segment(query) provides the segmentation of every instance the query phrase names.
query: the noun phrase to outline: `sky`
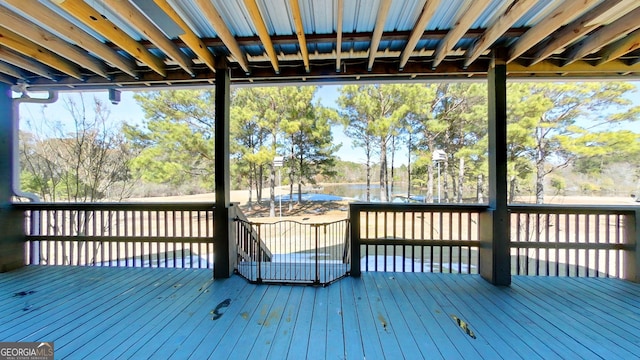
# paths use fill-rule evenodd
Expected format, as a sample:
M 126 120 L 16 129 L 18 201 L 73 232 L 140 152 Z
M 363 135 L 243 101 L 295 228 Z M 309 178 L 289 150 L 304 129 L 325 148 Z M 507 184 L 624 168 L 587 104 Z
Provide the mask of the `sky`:
M 132 124 L 141 124 L 144 118 L 144 114 L 133 98 L 133 92 L 125 91 L 121 95 L 121 100 L 119 104 L 110 106 L 110 119 L 125 122 Z M 344 129 L 342 125 L 337 125 L 332 128 L 334 139 L 334 144 L 343 144 L 336 155 L 341 159 L 360 163 L 365 163 L 364 150 L 352 146 L 351 140 L 344 133 Z M 337 100 L 339 96 L 338 85 L 325 85 L 320 87 L 316 95 L 317 97 L 324 106 L 337 108 Z M 41 105 L 33 104 L 26 104 L 21 106 L 20 113 L 22 121 L 32 118 L 39 117 L 41 112 Z M 46 112 L 51 114 L 66 113 L 63 105 L 63 101 L 59 100 L 54 104 L 47 105 Z M 630 99 L 636 106 L 640 106 L 640 81 L 631 82 L 639 89 L 631 95 Z M 105 103 L 109 105 L 108 94 L 105 90 L 104 92 L 92 92 L 84 94 L 90 98 L 95 95 Z M 400 149 L 396 159 L 399 165 L 406 164 L 406 146 Z M 632 123 L 620 126 L 621 129 L 628 129 L 640 133 L 640 123 Z M 41 95 L 32 94 L 33 98 Z M 25 128 L 22 124 L 20 128 Z M 70 93 L 64 93 L 63 96 Z

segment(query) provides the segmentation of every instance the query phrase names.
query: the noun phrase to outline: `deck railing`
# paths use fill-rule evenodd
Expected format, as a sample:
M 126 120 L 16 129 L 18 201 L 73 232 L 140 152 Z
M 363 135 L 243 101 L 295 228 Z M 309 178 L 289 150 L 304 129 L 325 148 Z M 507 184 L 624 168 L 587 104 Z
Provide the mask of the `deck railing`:
M 488 207 L 480 205 L 443 205 L 421 204 L 367 203 L 350 204 L 351 238 L 351 274 L 356 275 L 363 271 L 432 272 L 463 273 L 479 273 L 480 215 Z
M 512 273 L 519 275 L 587 277 L 613 277 L 626 278 L 627 265 L 631 259 L 627 256 L 635 250 L 635 209 L 630 207 L 545 205 L 514 205 L 510 207 L 511 217 L 511 239 Z
M 214 205 L 203 203 L 21 203 L 14 206 L 24 211 L 26 240 L 25 249 L 27 264 L 38 265 L 63 265 L 86 266 L 213 268 L 213 233 Z
M 326 223 L 301 222 L 289 220 L 270 222 L 249 221 L 241 219 L 236 219 L 238 240 L 237 249 L 246 249 L 238 259 L 238 272 L 250 281 L 257 283 L 310 284 L 319 285 L 326 285 L 346 275 L 348 268 L 348 257 L 344 256 L 348 249 L 348 234 L 349 224 L 347 219 Z M 265 251 L 257 244 L 262 244 L 270 251 Z
M 515 205 L 510 205 L 510 234 L 511 274 L 516 275 L 587 277 L 615 277 L 636 280 L 636 274 L 640 267 L 637 250 L 637 211 L 635 207 L 627 206 Z M 479 254 L 481 228 L 480 214 L 488 210 L 488 206 L 464 205 L 403 204 L 379 203 L 356 203 L 350 205 L 352 264 L 351 273 L 356 275 L 365 271 L 478 273 L 480 261 Z

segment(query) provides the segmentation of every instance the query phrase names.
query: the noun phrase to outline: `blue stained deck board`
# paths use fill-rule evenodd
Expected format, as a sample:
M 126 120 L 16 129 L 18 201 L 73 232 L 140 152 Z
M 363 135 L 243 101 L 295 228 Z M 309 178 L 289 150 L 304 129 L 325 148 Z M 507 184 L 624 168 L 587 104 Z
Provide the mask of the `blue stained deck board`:
M 546 299 L 540 298 L 529 292 L 528 287 L 523 288 L 518 284 L 514 284 L 514 290 L 518 292 L 518 300 L 528 306 L 529 310 L 535 312 L 542 317 L 545 318 L 549 325 L 558 328 L 567 337 L 572 338 L 583 346 L 594 355 L 585 358 L 605 358 L 613 356 L 618 358 L 621 356 L 617 352 L 616 345 L 611 342 L 611 339 L 595 334 L 581 324 L 577 319 L 585 320 L 584 314 L 576 318 L 572 310 L 568 315 L 564 305 L 556 301 L 550 304 Z M 547 294 L 549 290 L 545 288 L 543 293 Z M 530 279 L 524 278 L 526 283 Z
M 301 289 L 297 287 L 285 286 L 279 286 L 278 293 L 274 299 L 273 304 L 269 313 L 268 321 L 262 324 L 259 335 L 257 337 L 246 357 L 249 359 L 267 359 L 269 354 L 269 349 L 274 347 L 274 343 L 283 337 L 279 334 L 282 323 L 288 322 L 291 323 L 291 317 L 296 314 L 300 308 L 287 306 L 289 301 L 295 304 L 296 302 L 292 297 L 292 292 L 297 289 Z M 302 295 L 301 290 L 299 295 Z
M 314 307 L 308 337 L 308 344 L 306 358 L 310 360 L 324 358 L 325 350 L 328 349 L 327 344 L 327 337 L 328 329 L 327 325 L 328 313 L 328 288 L 317 288 L 316 293 Z
M 344 342 L 345 336 L 345 332 L 351 332 L 355 331 L 354 326 L 343 326 L 344 309 L 342 305 L 344 298 L 342 295 L 341 287 L 336 284 L 333 286 L 328 286 L 327 289 L 328 294 L 327 307 L 326 349 L 326 358 L 341 359 L 345 357 L 345 348 L 346 344 Z
M 128 332 L 136 331 L 132 323 L 136 316 L 140 316 L 146 311 L 156 311 L 155 304 L 165 300 L 158 297 L 182 296 L 181 287 L 174 287 L 192 280 L 197 274 L 192 271 L 184 271 L 176 276 L 165 276 L 162 280 L 151 283 L 142 282 L 120 294 L 114 294 L 105 297 L 106 302 L 102 302 L 99 306 L 85 313 L 81 318 L 77 318 L 75 322 L 68 323 L 65 327 L 68 332 L 56 339 L 56 348 L 63 357 L 67 354 L 71 354 L 78 346 L 91 342 L 95 339 L 103 339 L 118 330 Z M 140 302 L 144 302 L 143 308 L 139 306 Z M 85 326 L 79 327 L 78 322 Z M 34 337 L 31 341 L 38 341 Z
M 259 342 L 254 343 L 248 358 L 257 359 L 281 359 L 286 358 L 290 344 L 290 336 L 293 331 L 297 321 L 297 317 L 301 309 L 301 302 L 304 290 L 304 287 L 294 286 L 292 287 L 283 287 L 288 289 L 288 298 L 282 302 L 284 306 L 281 317 L 277 325 L 271 325 L 269 333 L 273 332 L 273 337 L 269 346 L 259 346 Z M 265 334 L 261 334 L 265 344 L 267 340 Z
M 504 289 L 499 288 L 487 289 L 488 291 L 482 291 L 482 285 L 475 277 L 463 277 L 459 280 L 464 282 L 466 288 L 476 296 L 478 301 L 485 305 L 485 308 L 500 308 L 504 314 L 517 329 L 526 328 L 527 339 L 536 344 L 535 348 L 538 353 L 545 358 L 555 358 L 564 355 L 573 358 L 583 358 L 588 355 L 592 355 L 592 353 L 582 353 L 574 351 L 580 344 L 576 342 L 571 346 L 567 346 L 558 340 L 558 336 L 562 336 L 564 334 L 555 332 L 555 328 L 543 327 L 537 324 L 545 319 L 537 318 L 537 314 L 528 311 L 519 304 L 510 300 Z
M 294 358 L 297 354 L 301 359 L 306 357 L 310 339 L 309 336 L 311 326 L 311 322 L 315 312 L 316 289 L 308 287 L 305 287 L 303 293 L 299 312 L 296 320 L 296 324 L 290 338 L 290 345 L 287 354 L 287 358 Z
M 406 321 L 402 310 L 398 307 L 397 303 L 393 297 L 393 293 L 386 282 L 386 278 L 394 278 L 393 274 L 381 273 L 375 273 L 371 276 L 374 281 L 373 288 L 378 290 L 376 295 L 380 297 L 382 307 L 388 323 L 385 329 L 385 332 L 393 333 L 401 351 L 403 358 L 424 358 L 429 357 L 428 353 L 423 352 L 415 338 L 415 327 L 410 323 Z M 408 334 L 404 331 L 408 330 Z M 405 336 L 410 334 L 412 336 Z M 398 331 L 395 330 L 397 327 Z
M 493 287 L 476 275 L 405 273 L 363 273 L 361 278 L 346 278 L 325 288 L 303 286 L 253 285 L 238 276 L 211 281 L 212 270 L 68 267 L 52 266 L 32 266 L 0 275 L 0 341 L 54 341 L 57 358 L 83 359 L 146 358 L 200 359 L 237 358 L 326 358 L 367 359 L 390 358 L 578 358 L 634 358 L 640 351 L 640 285 L 616 279 L 578 279 L 515 276 L 510 288 Z M 478 338 L 473 340 L 454 323 L 449 314 L 457 314 L 469 323 Z M 228 298 L 228 303 L 217 320 L 212 320 L 212 310 Z M 17 298 L 15 291 L 37 291 Z M 27 311 L 22 310 L 25 300 L 35 305 Z
M 191 347 L 191 353 L 188 358 L 198 360 L 208 358 L 218 345 L 227 337 L 231 337 L 242 330 L 249 321 L 250 311 L 256 307 L 266 291 L 268 287 L 259 287 L 251 285 L 235 297 L 227 309 L 228 315 L 226 314 L 214 322 L 213 319 L 208 327 L 206 322 L 201 323 L 184 344 L 185 349 Z M 176 351 L 170 357 L 174 359 L 184 359 L 183 351 Z M 234 282 L 240 281 L 246 284 L 244 280 L 235 277 L 223 281 Z M 214 293 L 222 289 L 213 288 L 211 292 Z
M 364 358 L 364 352 L 362 340 L 363 334 L 358 322 L 358 315 L 356 309 L 355 295 L 352 283 L 354 281 L 358 281 L 351 278 L 346 278 L 335 284 L 336 287 L 339 286 L 341 291 L 341 303 L 342 323 L 344 350 L 345 358 Z
M 637 322 L 633 322 L 629 323 L 626 319 L 618 317 L 610 312 L 605 312 L 601 311 L 601 306 L 609 306 L 606 304 L 598 304 L 599 299 L 592 299 L 586 306 L 582 301 L 589 296 L 587 292 L 580 287 L 575 287 L 578 281 L 565 281 L 562 287 L 558 287 L 558 281 L 549 281 L 550 285 L 549 288 L 556 295 L 554 299 L 562 304 L 562 306 L 567 308 L 567 312 L 573 311 L 573 315 L 579 313 L 583 316 L 584 321 L 578 321 L 583 325 L 582 330 L 608 334 L 617 348 L 615 352 L 619 353 L 622 357 L 636 356 L 640 351 L 637 334 L 629 333 L 628 328 Z

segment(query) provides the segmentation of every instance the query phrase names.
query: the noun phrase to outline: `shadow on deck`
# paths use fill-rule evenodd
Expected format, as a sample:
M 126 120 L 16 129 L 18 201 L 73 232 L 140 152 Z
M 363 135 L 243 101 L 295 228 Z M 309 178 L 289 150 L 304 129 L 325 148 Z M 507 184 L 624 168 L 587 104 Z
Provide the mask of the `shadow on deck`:
M 640 351 L 640 285 L 616 279 L 515 277 L 510 288 L 493 287 L 476 275 L 413 273 L 363 273 L 361 278 L 346 278 L 330 287 L 261 286 L 251 285 L 238 276 L 216 281 L 211 280 L 211 270 L 78 267 L 30 267 L 0 275 L 0 317 L 3 323 L 0 341 L 54 341 L 56 358 L 235 358 L 347 358 L 351 359 L 412 358 L 634 358 Z

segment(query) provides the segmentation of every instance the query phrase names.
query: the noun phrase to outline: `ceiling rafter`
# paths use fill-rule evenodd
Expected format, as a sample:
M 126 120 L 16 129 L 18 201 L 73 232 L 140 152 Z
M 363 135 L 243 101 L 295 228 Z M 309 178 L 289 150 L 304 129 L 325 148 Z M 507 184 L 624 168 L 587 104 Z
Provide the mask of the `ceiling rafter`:
M 166 72 L 164 61 L 152 54 L 144 47 L 103 16 L 95 9 L 82 0 L 52 0 L 55 4 L 118 46 L 139 61 L 149 67 L 160 75 L 165 76 Z
M 56 75 L 52 72 L 50 68 L 38 62 L 31 60 L 25 58 L 7 49 L 0 45 L 0 60 L 8 63 L 43 77 L 50 80 L 56 81 Z
M 640 6 L 612 23 L 598 29 L 591 34 L 577 45 L 567 50 L 566 60 L 563 65 L 567 65 L 599 50 L 603 47 L 628 33 L 640 28 Z
M 105 44 L 99 41 L 39 2 L 37 1 L 11 0 L 3 0 L 14 8 L 19 10 L 39 22 L 45 25 L 50 29 L 58 33 L 72 41 L 78 46 L 94 54 L 116 68 L 131 76 L 136 77 L 135 63 L 122 56 Z
M 17 52 L 29 57 L 63 73 L 82 81 L 83 77 L 79 67 L 65 59 L 45 48 L 19 35 L 12 31 L 0 26 L 0 44 Z
M 341 69 L 342 42 L 343 36 L 343 28 L 344 6 L 344 0 L 338 0 L 337 7 L 337 23 L 336 34 L 337 32 L 336 39 L 336 72 L 340 73 Z
M 558 31 L 555 32 L 549 42 L 541 45 L 539 49 L 536 50 L 530 65 L 534 65 L 560 50 L 572 42 L 595 29 L 599 25 L 593 24 L 594 20 L 606 13 L 623 0 L 608 0 L 598 5 Z
M 195 75 L 192 68 L 193 64 L 192 60 L 188 57 L 170 40 L 162 33 L 155 24 L 151 21 L 136 7 L 127 0 L 103 0 L 112 10 L 135 28 L 146 36 L 148 40 L 175 62 L 182 68 L 191 75 Z
M 249 75 L 250 70 L 246 55 L 244 53 L 241 49 L 238 43 L 214 5 L 210 0 L 194 0 L 199 7 L 203 14 L 214 28 L 218 36 L 241 67 Z
M 257 34 L 259 37 L 263 45 L 273 67 L 276 74 L 280 74 L 280 69 L 279 65 L 273 44 L 270 36 L 257 4 L 255 0 L 244 0 L 244 3 L 248 11 L 254 26 L 255 26 Z
M 547 16 L 518 39 L 515 44 L 510 47 L 508 58 L 509 63 L 543 40 L 557 29 L 586 11 L 600 0 L 566 0 L 558 6 Z
M 377 17 L 373 33 L 371 40 L 369 51 L 369 58 L 367 70 L 370 71 L 372 70 L 375 59 L 382 36 L 387 17 L 390 9 L 391 4 L 391 0 L 381 0 L 377 13 Z
M 459 12 L 459 18 L 452 27 L 452 28 L 445 36 L 443 40 L 438 43 L 434 56 L 432 67 L 435 69 L 455 46 L 462 37 L 466 34 L 473 23 L 481 14 L 481 12 L 491 0 L 478 0 L 469 2 L 466 8 L 461 8 Z
M 468 66 L 472 63 L 501 36 L 519 19 L 537 3 L 537 0 L 516 0 L 505 11 L 486 31 L 482 37 L 478 40 L 468 49 L 464 66 Z
M 303 60 L 303 62 L 306 72 L 310 72 L 309 61 L 309 56 L 306 39 L 305 38 L 305 33 L 302 21 L 301 13 L 299 4 L 297 0 L 290 0 L 289 2 L 291 7 L 292 15 L 294 22 L 298 39 L 300 50 Z
M 26 80 L 27 79 L 27 75 L 20 69 L 19 68 L 7 63 L 0 61 L 0 73 L 2 73 L 18 79 Z
M 3 74 L 0 74 L 0 82 L 10 85 L 12 85 L 14 84 L 14 80 L 10 77 Z
M 507 65 L 507 73 L 512 74 L 528 73 L 547 74 L 576 73 L 585 74 L 592 74 L 597 76 L 599 74 L 618 74 L 627 72 L 632 73 L 640 72 L 640 64 L 636 65 L 630 65 L 618 60 L 613 60 L 601 65 L 595 66 L 590 62 L 581 60 L 565 66 L 561 66 L 552 61 L 546 60 L 531 66 L 524 65 L 514 62 Z
M 427 25 L 433 16 L 441 0 L 427 0 L 415 25 L 400 56 L 400 70 L 402 71 L 410 57 L 425 30 Z
M 178 36 L 197 56 L 200 60 L 208 66 L 211 71 L 215 72 L 215 59 L 213 54 L 176 11 L 166 0 L 154 0 L 155 4 L 159 6 L 185 33 Z
M 62 39 L 28 20 L 14 12 L 0 5 L 0 25 L 5 28 L 10 30 L 18 35 L 55 53 L 105 78 L 108 78 L 105 65 L 100 61 L 68 43 Z
M 605 63 L 619 58 L 640 48 L 640 29 L 638 29 L 619 40 L 609 45 L 603 49 L 601 54 L 599 54 L 600 58 L 596 63 L 596 65 L 600 65 Z

